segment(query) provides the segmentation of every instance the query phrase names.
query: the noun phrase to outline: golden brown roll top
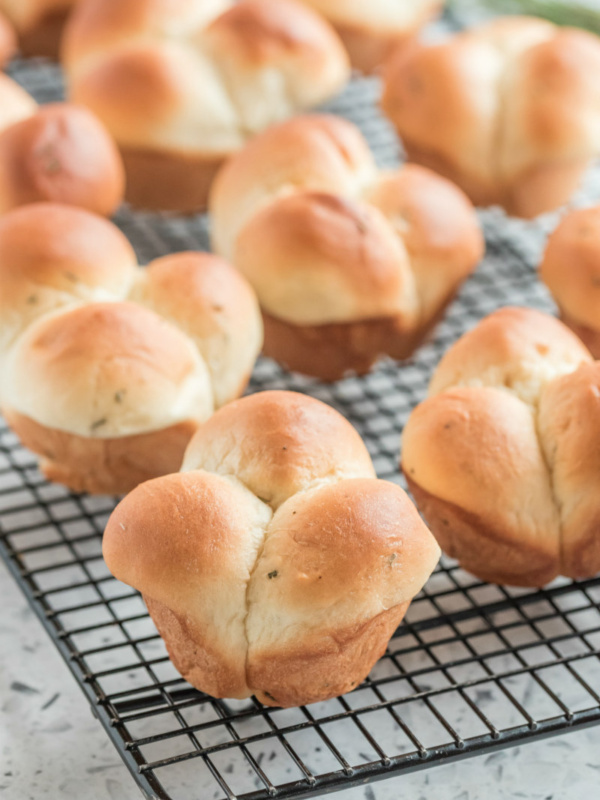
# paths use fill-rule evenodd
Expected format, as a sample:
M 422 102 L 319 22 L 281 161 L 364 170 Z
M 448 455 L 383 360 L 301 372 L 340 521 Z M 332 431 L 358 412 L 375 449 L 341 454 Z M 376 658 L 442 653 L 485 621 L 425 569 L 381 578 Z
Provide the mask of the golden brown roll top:
M 549 239 L 539 272 L 541 278 L 549 288 L 560 310 L 562 319 L 584 342 L 596 358 L 600 357 L 600 207 L 578 209 L 567 213 Z
M 239 3 L 215 2 L 204 4 L 182 0 L 167 5 L 157 0 L 125 0 L 119 3 L 106 3 L 102 0 L 87 0 L 73 17 L 66 38 L 64 54 L 72 99 L 91 108 L 101 118 L 127 154 L 136 153 L 163 163 L 169 158 L 174 168 L 187 159 L 213 173 L 217 163 L 243 145 L 252 135 L 306 108 L 324 101 L 342 87 L 349 75 L 347 55 L 333 30 L 314 12 L 294 0 L 243 0 Z M 178 184 L 185 183 L 185 176 L 179 173 Z M 176 198 L 168 201 L 176 208 Z
M 146 0 L 129 0 L 117 3 L 103 3 L 87 1 L 80 3 L 76 13 L 72 16 L 63 46 L 62 61 L 78 63 L 85 59 L 96 60 L 108 49 L 132 39 L 145 31 L 150 39 L 187 35 L 191 30 L 199 30 L 232 5 L 231 0 L 172 0 L 168 3 L 150 2 Z
M 130 298 L 154 311 L 177 326 L 194 342 L 212 377 L 216 408 L 242 393 L 262 344 L 263 331 L 255 295 L 250 286 L 227 261 L 206 253 L 181 253 L 154 260 L 140 276 Z
M 124 193 L 124 169 L 117 147 L 108 132 L 98 119 L 86 109 L 65 103 L 50 104 L 40 108 L 26 92 L 8 77 L 0 74 L 0 215 L 18 206 L 41 201 L 58 202 L 81 207 L 108 217 L 122 201 Z
M 302 192 L 287 196 L 259 211 L 243 229 L 237 240 L 234 261 L 255 289 L 264 311 L 298 325 L 306 325 L 353 321 L 402 314 L 409 325 L 417 315 L 417 301 L 414 280 L 405 248 L 380 212 L 376 208 L 328 194 L 315 192 Z
M 292 496 L 320 484 L 351 478 L 375 478 L 370 457 L 358 433 L 340 414 L 317 400 L 296 393 L 279 391 L 258 393 L 229 404 L 203 425 L 201 434 L 191 441 L 182 467 L 184 471 L 199 470 L 235 476 L 259 498 L 275 509 Z
M 330 27 L 319 16 L 293 0 L 243 0 L 216 18 L 206 29 L 206 51 L 215 61 L 232 93 L 233 104 L 241 118 L 241 128 L 246 132 L 256 133 L 277 121 L 317 104 L 338 91 L 348 79 L 348 61 L 338 38 Z M 256 90 L 273 91 L 274 79 L 267 74 L 278 71 L 278 91 L 269 98 L 274 107 L 257 96 Z
M 33 320 L 46 313 L 76 303 L 125 299 L 137 273 L 137 261 L 133 249 L 123 234 L 108 221 L 81 209 L 55 204 L 39 203 L 16 209 L 0 219 L 0 341 L 4 348 Z
M 420 322 L 425 324 L 437 315 L 449 296 L 469 275 L 482 258 L 485 245 L 471 204 L 463 193 L 452 183 L 417 165 L 406 165 L 396 172 L 383 172 L 367 191 L 365 197 L 368 203 L 380 211 L 406 249 L 411 270 L 414 276 Z
M 200 428 L 187 450 L 185 472 L 141 485 L 118 506 L 107 525 L 102 552 L 114 576 L 141 590 L 178 670 L 198 688 L 217 696 L 242 698 L 254 694 L 267 705 L 295 705 L 329 698 L 358 685 L 381 654 L 414 595 L 419 591 L 439 557 L 439 549 L 403 491 L 398 486 L 375 479 L 370 459 L 356 432 L 337 412 L 306 396 L 285 392 L 263 392 L 226 406 Z
M 362 71 L 370 72 L 380 67 L 391 54 L 413 36 L 438 13 L 443 4 L 440 0 L 375 0 L 368 2 L 361 0 L 302 0 L 324 16 L 332 23 L 348 50 L 353 66 Z
M 431 382 L 430 397 L 412 413 L 403 436 L 402 466 L 414 495 L 443 548 L 467 569 L 485 580 L 529 586 L 542 585 L 560 574 L 575 577 L 594 575 L 600 568 L 596 519 L 600 513 L 598 495 L 593 487 L 600 477 L 597 453 L 600 441 L 594 421 L 598 411 L 600 368 L 576 337 L 560 322 L 530 309 L 508 308 L 492 314 L 461 339 L 442 360 Z
M 474 211 L 464 194 L 449 182 L 420 167 L 408 165 L 392 172 L 378 171 L 364 138 L 350 122 L 325 115 L 295 118 L 260 135 L 224 167 L 213 186 L 210 203 L 213 247 L 237 266 L 255 288 L 266 320 L 266 351 L 292 368 L 328 379 L 337 379 L 350 370 L 366 371 L 381 353 L 405 358 L 421 340 L 483 254 L 484 243 Z M 310 359 L 316 349 L 323 357 L 321 365 Z
M 580 30 L 559 28 L 541 20 L 511 17 L 492 22 L 457 35 L 438 45 L 414 44 L 399 53 L 386 70 L 383 108 L 396 126 L 411 160 L 430 166 L 458 183 L 477 205 L 499 204 L 515 215 L 531 217 L 565 203 L 580 181 L 582 172 L 598 152 L 599 91 L 593 76 L 600 67 L 600 38 Z
M 94 102 L 94 86 L 99 87 L 99 76 L 105 68 L 112 74 L 111 59 L 131 56 L 130 67 L 133 74 L 138 56 L 140 69 L 144 71 L 143 53 L 155 54 L 156 88 L 162 76 L 165 92 L 177 97 L 179 81 L 187 81 L 187 75 L 169 72 L 169 54 L 177 55 L 194 70 L 196 79 L 202 74 L 209 82 L 205 89 L 207 95 L 220 94 L 223 107 L 229 108 L 243 135 L 276 121 L 289 103 L 295 110 L 317 103 L 338 90 L 348 77 L 347 59 L 339 41 L 329 26 L 317 15 L 292 0 L 244 0 L 238 3 L 218 1 L 199 3 L 195 0 L 178 0 L 167 5 L 156 0 L 126 0 L 118 4 L 108 4 L 100 0 L 88 0 L 73 16 L 65 41 L 64 60 L 74 82 L 73 90 Z M 202 131 L 198 131 L 194 149 L 203 150 Z M 272 109 L 259 92 L 266 89 Z M 209 118 L 205 127 L 209 130 L 213 122 Z M 267 72 L 275 71 L 269 80 Z
M 0 0 L 0 11 L 4 12 L 8 18 L 15 27 L 18 34 L 20 47 L 25 55 L 39 55 L 57 57 L 63 28 L 70 11 L 82 0 Z
M 52 204 L 35 204 L 10 212 L 0 222 L 0 354 L 3 375 L 2 406 L 10 422 L 28 445 L 51 463 L 46 472 L 70 484 L 93 491 L 122 491 L 166 469 L 142 469 L 152 443 L 143 437 L 153 432 L 172 431 L 164 441 L 154 441 L 158 453 L 162 447 L 169 456 L 162 459 L 171 470 L 179 469 L 185 446 L 200 421 L 242 392 L 261 346 L 262 328 L 257 302 L 249 286 L 233 268 L 209 254 L 182 253 L 159 260 L 140 271 L 133 250 L 121 232 L 109 222 L 80 209 Z M 129 477 L 126 454 L 113 452 L 120 438 L 134 472 Z M 73 458 L 88 475 L 81 485 Z M 111 461 L 119 461 L 118 474 L 111 483 Z M 104 477 L 96 484 L 91 463 Z M 92 440 L 108 442 L 101 453 Z M 150 455 L 150 462 L 156 464 L 160 457 Z
M 12 349 L 4 367 L 3 404 L 50 428 L 68 431 L 77 435 L 109 438 L 156 430 L 190 419 L 200 421 L 209 416 L 213 409 L 211 381 L 203 361 L 188 338 L 160 317 L 136 305 L 123 302 L 91 303 L 43 317 L 31 326 Z
M 537 404 L 542 387 L 553 379 L 574 371 L 580 364 L 591 361 L 591 356 L 580 340 L 569 331 L 556 319 L 546 314 L 528 308 L 508 307 L 493 313 L 464 335 L 442 358 L 431 380 L 429 394 L 435 395 L 453 386 L 485 386 L 506 389 L 512 392 L 523 402 L 533 406 Z
M 242 229 L 256 212 L 278 198 L 299 191 L 321 192 L 351 198 L 358 198 L 364 188 L 376 178 L 377 170 L 373 156 L 359 130 L 344 119 L 330 115 L 305 115 L 271 128 L 252 141 L 222 168 L 213 186 L 210 201 L 212 220 L 211 236 L 216 250 L 230 260 L 234 257 L 236 241 Z
M 15 207 L 41 201 L 59 202 L 84 208 L 102 215 L 110 216 L 123 199 L 125 178 L 121 159 L 115 144 L 104 127 L 88 110 L 67 104 L 50 104 L 41 108 L 33 116 L 12 125 L 0 133 L 0 214 Z

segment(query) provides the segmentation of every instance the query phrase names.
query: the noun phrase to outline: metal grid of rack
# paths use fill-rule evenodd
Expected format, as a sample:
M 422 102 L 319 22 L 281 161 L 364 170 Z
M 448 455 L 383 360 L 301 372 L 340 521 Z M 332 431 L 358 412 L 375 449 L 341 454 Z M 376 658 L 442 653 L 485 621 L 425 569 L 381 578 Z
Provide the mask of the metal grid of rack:
M 560 579 L 541 591 L 519 590 L 483 584 L 444 558 L 364 685 L 344 697 L 301 709 L 269 709 L 254 700 L 244 703 L 219 702 L 190 688 L 175 671 L 138 594 L 110 577 L 101 558 L 101 532 L 116 500 L 73 495 L 61 486 L 48 484 L 37 471 L 35 458 L 21 447 L 12 433 L 3 426 L 0 430 L 0 553 L 58 648 L 146 798 L 168 800 L 293 798 L 312 796 L 571 729 L 600 722 L 600 578 L 576 583 Z M 483 264 L 465 286 L 431 341 L 405 366 L 384 362 L 365 379 L 350 378 L 331 386 L 287 373 L 268 360 L 259 360 L 249 391 L 284 388 L 305 392 L 334 406 L 357 427 L 368 447 L 380 477 L 402 483 L 398 468 L 401 432 L 410 411 L 424 396 L 429 377 L 441 354 L 465 330 L 500 305 L 515 304 L 552 310 L 547 294 L 535 278 L 534 265 L 550 220 L 524 224 L 491 210 L 482 215 L 489 250 Z M 134 243 L 142 262 L 174 250 L 208 248 L 206 219 L 179 219 L 122 211 L 116 221 Z M 355 81 L 331 109 L 354 120 L 362 128 L 383 167 L 398 162 L 398 145 L 388 125 L 373 111 L 377 84 L 372 80 Z M 12 74 L 42 102 L 59 98 L 61 90 L 58 69 L 31 60 L 15 64 Z M 597 195 L 598 175 L 591 177 L 587 196 Z

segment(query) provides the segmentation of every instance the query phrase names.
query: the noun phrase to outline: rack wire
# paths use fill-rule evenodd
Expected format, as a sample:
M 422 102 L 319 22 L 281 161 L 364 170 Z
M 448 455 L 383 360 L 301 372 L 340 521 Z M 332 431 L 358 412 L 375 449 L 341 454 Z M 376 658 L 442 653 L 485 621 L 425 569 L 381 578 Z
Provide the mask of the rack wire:
M 263 707 L 257 700 L 234 704 L 215 700 L 192 689 L 175 671 L 139 595 L 110 576 L 101 558 L 101 536 L 116 499 L 75 495 L 45 481 L 36 468 L 36 460 L 4 425 L 0 428 L 0 553 L 54 642 L 145 797 L 166 800 L 300 798 L 312 796 L 600 722 L 600 578 L 578 582 L 560 579 L 539 592 L 482 584 L 445 557 L 364 684 L 346 696 L 304 708 L 284 710 Z M 447 347 L 482 317 L 502 305 L 515 304 L 553 310 L 546 292 L 536 279 L 534 267 L 552 217 L 532 224 L 506 219 L 499 211 L 482 213 L 488 248 L 485 261 L 463 290 L 430 342 L 404 366 L 385 361 L 365 379 L 350 378 L 330 386 L 285 372 L 265 358 L 258 362 L 249 391 L 284 388 L 305 392 L 334 406 L 356 426 L 367 444 L 379 476 L 402 484 L 398 466 L 401 432 L 410 411 L 424 396 L 431 371 Z M 142 262 L 175 250 L 208 248 L 206 219 L 178 219 L 124 211 L 115 220 L 132 241 Z M 377 82 L 357 79 L 331 109 L 354 120 L 363 129 L 382 167 L 395 165 L 400 155 L 391 129 L 374 110 Z M 42 102 L 61 97 L 59 70 L 42 62 L 28 61 L 14 64 L 12 74 Z M 584 198 L 598 197 L 599 175 L 592 175 Z

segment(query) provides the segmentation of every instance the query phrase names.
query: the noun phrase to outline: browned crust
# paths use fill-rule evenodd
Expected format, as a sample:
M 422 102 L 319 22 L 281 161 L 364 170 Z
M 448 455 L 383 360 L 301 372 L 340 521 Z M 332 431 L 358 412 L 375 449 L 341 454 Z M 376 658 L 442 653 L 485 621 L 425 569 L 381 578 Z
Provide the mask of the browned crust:
M 0 132 L 0 174 L 3 186 L 1 211 L 7 211 L 14 207 L 44 201 L 80 206 L 100 215 L 110 216 L 122 201 L 125 181 L 124 171 L 116 145 L 108 132 L 91 112 L 84 108 L 65 103 L 46 104 L 35 114 L 12 125 Z
M 507 190 L 507 197 L 504 206 L 508 213 L 514 216 L 530 219 L 542 214 L 552 211 L 566 204 L 579 187 L 585 172 L 591 164 L 590 159 L 584 158 L 545 163 L 534 166 L 515 177 Z
M 467 174 L 448 159 L 433 151 L 422 148 L 404 136 L 403 143 L 409 161 L 414 162 L 433 170 L 454 182 L 465 192 L 476 206 L 485 207 L 499 204 L 509 215 L 525 218 L 532 218 L 555 209 L 567 203 L 580 184 L 583 175 L 589 164 L 589 159 L 575 159 L 563 162 L 552 162 L 532 167 L 514 178 L 509 184 L 504 184 L 479 180 L 475 176 Z
M 417 19 L 412 27 L 404 31 L 387 35 L 383 32 L 366 29 L 357 25 L 348 24 L 330 21 L 340 37 L 349 55 L 352 66 L 364 73 L 372 73 L 378 70 L 390 56 L 411 41 L 422 27 L 439 13 L 443 4 L 440 2 Z
M 497 204 L 502 204 L 503 198 L 497 187 L 465 173 L 460 169 L 449 159 L 434 151 L 422 147 L 403 135 L 402 142 L 409 162 L 414 162 L 430 169 L 452 181 L 462 189 L 476 206 L 487 206 Z
M 596 359 L 600 359 L 600 329 L 593 329 L 588 326 L 579 323 L 571 317 L 561 311 L 560 316 L 561 321 L 566 325 L 578 336 L 594 357 Z
M 3 68 L 6 64 L 13 56 L 17 49 L 17 39 L 15 30 L 5 15 L 0 12 L 0 68 Z
M 567 538 L 563 533 L 562 542 L 562 554 L 561 575 L 577 580 L 595 577 L 600 571 L 600 512 L 596 512 L 584 529 L 580 530 L 576 536 L 571 535 Z
M 388 36 L 348 24 L 335 23 L 334 26 L 349 54 L 352 66 L 362 72 L 369 74 L 374 72 L 400 47 L 410 41 L 415 32 L 405 32 Z
M 200 156 L 172 153 L 158 150 L 120 146 L 127 178 L 125 198 L 135 208 L 152 211 L 175 211 L 185 213 L 191 213 L 205 211 L 207 207 L 209 191 L 213 180 L 226 156 L 218 154 L 211 156 Z
M 58 61 L 63 30 L 70 13 L 71 9 L 64 9 L 46 14 L 30 28 L 20 33 L 19 42 L 22 53 L 27 56 L 44 56 Z
M 263 351 L 265 355 L 272 358 L 291 370 L 332 382 L 352 373 L 360 375 L 368 373 L 373 365 L 383 353 L 395 350 L 397 358 L 406 358 L 409 354 L 403 345 L 410 335 L 400 317 L 384 318 L 359 322 L 308 326 L 292 324 L 263 312 L 265 339 Z
M 442 500 L 423 489 L 404 472 L 411 493 L 443 551 L 452 558 L 457 559 L 461 567 L 486 582 L 527 587 L 541 587 L 556 578 L 560 571 L 559 561 L 523 542 L 508 543 L 502 533 L 490 527 L 477 516 L 454 504 Z
M 263 353 L 291 370 L 329 382 L 337 381 L 349 374 L 363 375 L 369 372 L 380 357 L 386 355 L 398 360 L 406 360 L 424 342 L 443 316 L 446 309 L 457 293 L 454 287 L 434 316 L 416 328 L 408 328 L 400 316 L 355 322 L 308 326 L 292 324 L 262 311 L 265 337 Z
M 95 494 L 125 494 L 143 482 L 159 476 L 176 472 L 180 469 L 187 444 L 198 427 L 197 423 L 190 420 L 153 432 L 117 438 L 89 438 L 46 427 L 11 409 L 4 408 L 3 413 L 8 424 L 20 439 L 23 445 L 40 456 L 40 468 L 48 480 L 64 484 L 73 491 Z
M 227 663 L 223 653 L 216 652 L 211 646 L 212 642 L 207 639 L 190 620 L 178 615 L 162 603 L 143 594 L 144 601 L 160 635 L 163 639 L 172 663 L 181 675 L 195 688 L 214 697 L 224 698 L 243 699 L 251 696 L 252 692 L 247 686 L 245 676 L 245 663 Z
M 422 489 L 405 474 L 411 493 L 443 551 L 449 556 L 458 560 L 461 567 L 486 582 L 536 588 L 544 586 L 560 574 L 576 580 L 594 577 L 600 569 L 600 515 L 590 521 L 586 529 L 567 545 L 562 537 L 560 564 L 554 562 L 546 555 L 522 543 L 511 545 L 501 542 L 499 533 L 483 524 L 477 516 L 434 496 Z
M 333 637 L 315 638 L 312 648 L 303 647 L 294 652 L 287 653 L 265 654 L 243 665 L 225 663 L 222 655 L 213 652 L 209 641 L 187 620 L 173 612 L 163 604 L 144 596 L 148 610 L 166 646 L 174 666 L 193 687 L 214 697 L 243 699 L 253 694 L 265 705 L 276 707 L 293 707 L 327 700 L 345 693 L 355 688 L 365 679 L 376 662 L 384 653 L 391 637 L 401 622 L 410 604 L 406 602 Z
M 410 604 L 405 602 L 349 629 L 336 632 L 335 636 L 315 636 L 310 644 L 303 642 L 302 646 L 290 652 L 265 653 L 257 657 L 251 655 L 247 669 L 247 680 L 255 696 L 267 706 L 293 707 L 323 701 L 345 694 L 358 686 L 367 676 L 375 664 L 385 652 L 390 639 L 401 622 Z

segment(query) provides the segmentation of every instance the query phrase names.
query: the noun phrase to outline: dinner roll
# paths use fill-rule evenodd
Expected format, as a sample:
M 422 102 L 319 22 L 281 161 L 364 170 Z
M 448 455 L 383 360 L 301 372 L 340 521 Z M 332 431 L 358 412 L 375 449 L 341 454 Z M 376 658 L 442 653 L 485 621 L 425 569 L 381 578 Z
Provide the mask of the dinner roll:
M 580 338 L 596 358 L 600 358 L 600 206 L 571 211 L 565 216 L 549 239 L 539 272 L 541 278 L 549 288 L 560 310 L 561 318 Z
M 204 253 L 181 253 L 157 260 L 141 271 L 131 245 L 112 223 L 81 209 L 42 202 L 14 210 L 0 220 L 0 404 L 8 422 L 26 446 L 40 455 L 40 467 L 47 477 L 80 492 L 123 493 L 143 481 L 179 469 L 187 443 L 198 426 L 214 409 L 238 396 L 244 388 L 261 345 L 262 330 L 257 301 L 241 275 L 222 260 Z
M 444 355 L 431 381 L 429 398 L 414 409 L 403 434 L 402 465 L 411 491 L 442 548 L 466 569 L 485 581 L 526 586 L 542 586 L 560 574 L 573 578 L 590 577 L 600 571 L 600 541 L 598 534 L 600 499 L 597 489 L 600 473 L 600 366 L 574 334 L 555 319 L 532 309 L 506 308 L 492 314 L 462 338 Z
M 98 0 L 85 0 L 74 14 L 65 38 L 64 59 L 67 71 L 70 98 L 91 108 L 106 124 L 121 148 L 127 171 L 127 199 L 138 207 L 188 212 L 205 209 L 209 185 L 222 161 L 240 148 L 253 135 L 303 109 L 322 103 L 343 87 L 349 75 L 348 58 L 338 37 L 324 19 L 295 0 L 211 0 L 175 0 L 167 5 L 161 0 L 120 0 L 119 4 Z
M 399 132 L 410 160 L 432 168 L 459 184 L 477 205 L 500 205 L 515 216 L 532 217 L 565 204 L 578 185 L 584 171 L 600 151 L 600 88 L 594 76 L 600 71 L 600 38 L 583 30 L 557 27 L 539 19 L 508 16 L 460 33 L 442 43 L 431 45 L 414 43 L 395 56 L 386 69 L 383 108 Z
M 340 36 L 350 55 L 351 62 L 354 67 L 365 72 L 371 72 L 378 68 L 398 47 L 404 44 L 438 13 L 444 3 L 439 0 L 372 0 L 368 3 L 363 0 L 302 0 L 326 17 L 333 25 Z
M 117 147 L 107 131 L 97 118 L 85 108 L 65 103 L 49 104 L 39 108 L 30 95 L 7 76 L 0 74 L 0 215 L 18 206 L 41 201 L 58 202 L 82 207 L 99 214 L 110 216 L 122 200 L 124 193 L 124 169 Z
M 483 239 L 473 208 L 461 191 L 447 181 L 416 165 L 385 172 L 378 170 L 368 146 L 356 127 L 341 118 L 324 115 L 298 117 L 268 130 L 251 142 L 223 168 L 214 184 L 210 200 L 213 248 L 237 266 L 255 288 L 262 308 L 265 327 L 265 353 L 294 370 L 333 381 L 350 372 L 366 373 L 381 354 L 406 359 L 426 336 L 484 252 Z
M 110 571 L 119 579 L 141 591 L 176 668 L 195 687 L 214 696 L 242 699 L 254 695 L 266 705 L 289 707 L 325 700 L 357 687 L 383 652 L 413 597 L 419 592 L 439 559 L 439 548 L 402 488 L 376 478 L 369 455 L 356 430 L 333 409 L 305 395 L 270 390 L 227 404 L 197 431 L 186 452 L 183 472 L 139 485 L 113 512 L 104 535 L 103 554 Z
M 58 56 L 60 42 L 64 25 L 71 11 L 81 0 L 0 0 L 0 11 L 4 12 L 17 30 L 20 48 L 25 55 L 35 56 L 39 55 L 54 58 Z
M 117 147 L 102 124 L 85 108 L 63 103 L 45 105 L 31 116 L 0 131 L 0 214 L 24 204 L 42 201 L 58 202 L 78 206 L 109 217 L 121 203 L 124 195 L 124 169 Z

